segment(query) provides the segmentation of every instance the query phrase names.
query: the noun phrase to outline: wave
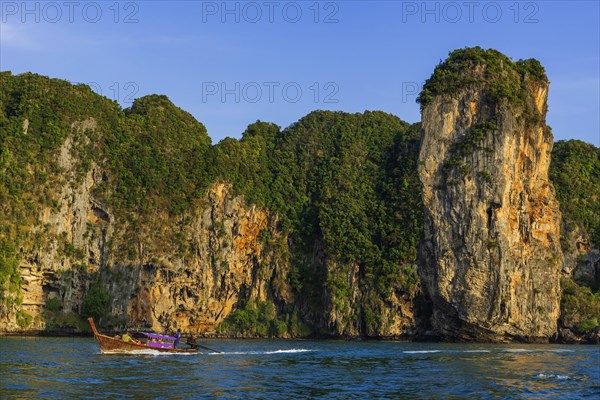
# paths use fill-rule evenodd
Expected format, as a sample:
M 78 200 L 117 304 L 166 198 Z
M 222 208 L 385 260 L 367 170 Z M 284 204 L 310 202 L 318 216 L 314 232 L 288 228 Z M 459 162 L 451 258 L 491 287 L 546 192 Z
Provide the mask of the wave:
M 519 348 L 515 349 L 507 349 L 503 350 L 504 352 L 513 353 L 527 353 L 537 351 L 535 350 L 524 349 L 522 348 Z
M 539 378 L 546 379 L 550 379 L 565 380 L 570 379 L 569 376 L 565 375 L 555 374 L 545 374 L 541 373 L 536 376 Z
M 507 349 L 503 350 L 503 352 L 514 353 L 568 353 L 575 352 L 575 350 L 563 349 L 531 349 L 518 348 L 514 349 Z

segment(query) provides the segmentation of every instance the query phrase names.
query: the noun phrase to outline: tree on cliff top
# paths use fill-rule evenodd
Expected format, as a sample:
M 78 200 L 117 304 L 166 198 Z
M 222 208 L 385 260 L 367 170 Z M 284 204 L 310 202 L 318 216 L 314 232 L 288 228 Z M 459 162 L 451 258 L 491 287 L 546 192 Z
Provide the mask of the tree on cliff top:
M 120 129 L 104 136 L 104 149 L 116 186 L 114 194 L 110 198 L 112 204 L 119 205 L 120 209 L 133 210 L 137 213 L 151 214 L 158 211 L 166 211 L 173 215 L 179 215 L 189 210 L 192 200 L 202 196 L 213 178 L 209 171 L 210 161 L 211 140 L 206 131 L 205 127 L 190 114 L 175 106 L 166 96 L 151 95 L 135 100 L 131 108 L 125 110 L 125 115 L 120 124 Z
M 521 82 L 526 75 L 531 79 L 547 82 L 548 80 L 543 67 L 536 59 L 521 60 L 514 62 L 507 56 L 493 49 L 485 50 L 478 46 L 470 48 L 458 49 L 450 53 L 448 58 L 436 67 L 431 77 L 427 79 L 420 94 L 416 100 L 421 106 L 421 111 L 432 101 L 435 96 L 445 94 L 451 95 L 468 86 L 487 84 L 490 95 L 498 99 L 505 98 L 512 103 L 517 103 L 521 100 Z

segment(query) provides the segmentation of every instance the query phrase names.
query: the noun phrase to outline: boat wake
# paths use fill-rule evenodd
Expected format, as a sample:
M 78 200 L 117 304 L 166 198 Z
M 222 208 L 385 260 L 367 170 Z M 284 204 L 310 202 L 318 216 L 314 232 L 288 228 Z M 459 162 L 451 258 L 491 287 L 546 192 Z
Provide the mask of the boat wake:
M 267 351 L 236 351 L 232 352 L 210 353 L 207 354 L 214 355 L 262 355 L 285 354 L 289 354 L 300 353 L 313 352 L 317 350 L 305 349 L 277 349 L 279 350 Z
M 511 353 L 571 353 L 575 350 L 565 349 L 532 349 L 516 348 L 514 349 L 505 349 L 504 352 Z
M 403 353 L 410 354 L 424 354 L 435 353 L 439 353 L 443 351 L 441 350 L 416 350 L 414 351 L 403 351 Z
M 495 353 L 499 354 L 504 353 L 512 353 L 516 354 L 525 353 L 569 353 L 574 352 L 574 350 L 562 349 L 535 349 L 516 348 L 512 349 L 497 349 L 493 350 L 483 349 L 461 350 L 434 349 L 430 350 L 411 350 L 403 351 L 403 353 L 408 354 L 425 354 L 442 353 L 447 354 L 470 353 Z

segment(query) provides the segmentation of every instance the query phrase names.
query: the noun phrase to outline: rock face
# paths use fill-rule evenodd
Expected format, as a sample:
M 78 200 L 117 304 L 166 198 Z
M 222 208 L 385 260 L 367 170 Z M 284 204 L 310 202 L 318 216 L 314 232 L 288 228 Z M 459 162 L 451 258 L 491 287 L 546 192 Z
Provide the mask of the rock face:
M 327 273 L 344 267 L 353 272 L 348 276 L 352 297 L 345 300 L 353 307 L 340 308 L 329 290 L 322 291 L 322 305 L 317 308 L 296 298 L 289 283 L 291 264 L 288 240 L 278 228 L 278 219 L 274 214 L 246 202 L 242 196 L 235 195 L 231 184 L 220 182 L 212 185 L 192 216 L 187 216 L 181 227 L 173 227 L 158 215 L 154 231 L 146 224 L 136 229 L 144 234 L 132 234 L 125 222 L 108 208 L 94 199 L 93 191 L 111 178 L 95 166 L 82 178 L 80 185 L 65 185 L 57 209 L 47 208 L 41 211 L 39 228 L 46 240 L 28 252 L 20 264 L 23 300 L 20 309 L 33 319 L 26 327 L 19 324 L 17 313 L 9 312 L 0 316 L 0 333 L 69 331 L 82 309 L 82 302 L 92 286 L 100 287 L 110 298 L 109 313 L 117 318 L 109 324 L 116 330 L 131 329 L 151 329 L 160 333 L 180 329 L 184 332 L 212 336 L 220 322 L 247 301 L 273 303 L 279 314 L 296 312 L 322 334 L 337 336 L 359 336 L 365 334 L 360 325 L 359 303 L 362 289 L 357 266 L 341 266 L 316 255 L 312 258 L 313 268 Z M 366 333 L 372 336 L 389 337 L 406 337 L 416 334 L 413 298 L 393 295 L 380 310 L 382 323 L 379 331 Z M 60 152 L 60 161 L 67 181 L 75 179 L 67 172 L 75 162 L 69 157 L 71 142 L 68 138 Z M 48 312 L 49 299 L 57 299 L 61 303 L 60 318 Z M 175 234 L 183 237 L 180 249 L 163 245 Z M 80 255 L 65 254 L 67 247 Z
M 275 229 L 277 220 L 264 211 L 254 206 L 245 206 L 242 196 L 232 196 L 231 185 L 219 183 L 210 188 L 205 201 L 205 206 L 189 226 L 188 245 L 194 250 L 182 258 L 154 251 L 148 251 L 153 257 L 160 256 L 160 260 L 141 259 L 141 263 L 127 263 L 115 258 L 108 243 L 121 235 L 111 221 L 110 213 L 91 200 L 90 191 L 94 183 L 94 173 L 90 172 L 81 186 L 68 194 L 73 201 L 64 203 L 65 207 L 56 214 L 46 213 L 45 222 L 55 229 L 58 237 L 65 237 L 84 251 L 87 261 L 82 268 L 70 265 L 57 245 L 51 245 L 39 252 L 32 252 L 20 266 L 23 280 L 23 310 L 34 318 L 28 330 L 43 330 L 47 328 L 44 313 L 47 298 L 57 298 L 61 300 L 63 312 L 78 311 L 87 288 L 94 283 L 106 289 L 111 299 L 110 312 L 117 316 L 128 316 L 125 321 L 129 327 L 142 327 L 163 331 L 180 328 L 186 332 L 209 333 L 243 300 L 273 301 L 282 304 L 291 302 L 291 293 L 286 281 L 287 261 L 270 253 L 260 236 L 261 231 L 270 231 L 274 240 L 281 239 Z M 2 324 L 4 332 L 23 331 L 12 318 L 7 318 Z M 149 245 L 141 242 L 142 247 Z
M 344 264 L 337 262 L 321 262 L 319 259 L 317 268 L 323 268 L 330 275 L 341 275 L 339 271 L 343 271 L 343 279 L 348 281 L 349 293 L 347 297 L 341 298 L 334 296 L 332 288 L 326 288 L 322 291 L 321 300 L 322 304 L 321 308 L 306 309 L 302 310 L 310 315 L 310 319 L 315 321 L 321 333 L 327 336 L 340 337 L 365 337 L 400 339 L 414 338 L 417 333 L 417 321 L 415 313 L 415 300 L 417 289 L 412 292 L 398 293 L 393 293 L 384 301 L 378 301 L 375 305 L 369 304 L 365 297 L 368 288 L 360 274 L 360 267 L 356 264 Z M 373 316 L 365 316 L 365 304 L 374 308 L 372 312 L 380 322 L 375 330 L 365 326 L 369 317 L 374 318 Z
M 119 288 L 131 288 L 131 294 L 121 299 L 132 326 L 150 326 L 159 332 L 180 327 L 184 332 L 205 333 L 214 332 L 215 326 L 231 313 L 240 302 L 247 300 L 270 301 L 283 305 L 292 301 L 291 294 L 285 278 L 287 274 L 287 261 L 272 255 L 260 235 L 262 231 L 270 231 L 277 241 L 279 236 L 275 229 L 277 221 L 266 212 L 254 206 L 245 206 L 242 196 L 232 196 L 231 185 L 219 183 L 210 188 L 207 198 L 207 205 L 192 224 L 189 237 L 190 245 L 194 250 L 190 259 L 183 258 L 170 265 L 163 260 L 158 266 L 150 263 L 137 267 L 114 267 L 109 273 L 122 271 L 125 276 L 129 271 L 130 284 L 117 283 Z
M 548 83 L 530 79 L 526 74 L 521 77 L 522 104 L 516 105 L 490 95 L 489 87 L 484 84 L 468 85 L 451 94 L 437 94 L 422 110 L 423 133 L 419 169 L 425 208 L 425 236 L 422 248 L 423 267 L 421 277 L 432 305 L 431 334 L 455 340 L 507 341 L 512 340 L 547 341 L 556 331 L 560 297 L 560 273 L 563 257 L 560 247 L 560 214 L 553 187 L 547 178 L 553 137 L 545 122 Z M 475 81 L 484 76 L 485 67 L 480 66 L 468 72 Z

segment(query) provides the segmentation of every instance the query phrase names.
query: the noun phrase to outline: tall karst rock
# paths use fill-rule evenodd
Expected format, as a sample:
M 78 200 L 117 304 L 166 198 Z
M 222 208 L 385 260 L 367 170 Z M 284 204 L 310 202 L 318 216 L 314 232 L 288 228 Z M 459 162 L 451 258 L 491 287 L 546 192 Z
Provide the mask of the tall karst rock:
M 471 48 L 453 51 L 447 60 L 439 65 L 425 85 L 420 97 L 423 132 L 419 163 L 425 210 L 425 236 L 421 252 L 423 260 L 421 277 L 432 305 L 431 333 L 449 339 L 503 341 L 512 340 L 545 341 L 556 332 L 560 298 L 560 273 L 563 257 L 560 246 L 560 212 L 554 189 L 548 179 L 548 173 L 553 137 L 545 122 L 549 82 L 541 65 L 535 60 L 513 61 L 496 51 Z

